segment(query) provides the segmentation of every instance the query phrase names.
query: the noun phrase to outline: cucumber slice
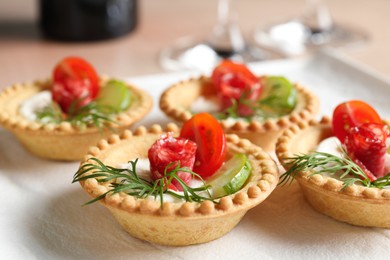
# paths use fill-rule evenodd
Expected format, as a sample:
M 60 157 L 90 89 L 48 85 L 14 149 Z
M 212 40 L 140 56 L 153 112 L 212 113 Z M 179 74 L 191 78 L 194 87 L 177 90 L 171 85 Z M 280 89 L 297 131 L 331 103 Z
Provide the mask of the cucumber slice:
M 105 86 L 101 88 L 98 96 L 96 100 L 97 104 L 109 106 L 117 112 L 125 110 L 128 108 L 131 102 L 131 92 L 125 83 L 117 80 L 109 80 Z
M 211 190 L 213 198 L 219 198 L 236 192 L 241 189 L 247 180 L 250 175 L 252 168 L 248 159 L 245 154 L 236 154 L 222 166 L 207 183 L 207 184 L 211 185 Z
M 267 76 L 262 79 L 264 90 L 263 97 L 260 102 L 262 107 L 265 111 L 269 113 L 278 115 L 278 116 L 290 113 L 295 107 L 297 102 L 297 95 L 296 90 L 290 82 L 290 81 L 283 77 L 275 76 Z

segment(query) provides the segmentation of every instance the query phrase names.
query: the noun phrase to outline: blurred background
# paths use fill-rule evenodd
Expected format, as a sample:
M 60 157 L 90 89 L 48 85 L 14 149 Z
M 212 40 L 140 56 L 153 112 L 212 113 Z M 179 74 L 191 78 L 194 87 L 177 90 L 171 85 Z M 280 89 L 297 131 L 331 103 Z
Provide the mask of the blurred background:
M 163 73 L 168 70 L 161 65 L 160 56 L 162 51 L 173 44 L 175 40 L 188 35 L 207 38 L 215 27 L 218 15 L 218 0 L 199 0 L 195 1 L 183 0 L 139 0 L 137 7 L 137 19 L 135 29 L 118 37 L 109 39 L 83 42 L 77 41 L 61 41 L 45 38 L 39 25 L 40 17 L 39 0 L 0 0 L 0 88 L 16 82 L 29 81 L 50 76 L 51 70 L 55 63 L 65 56 L 70 55 L 77 55 L 82 56 L 94 64 L 98 71 L 114 76 L 123 77 Z M 364 32 L 367 37 L 364 43 L 341 49 L 343 53 L 383 75 L 390 75 L 390 53 L 387 46 L 390 40 L 390 31 L 387 27 L 390 21 L 388 14 L 390 7 L 390 0 L 327 0 L 325 2 L 331 14 L 332 21 L 336 24 L 344 24 Z M 258 47 L 254 36 L 256 30 L 264 28 L 270 24 L 279 22 L 303 15 L 311 1 L 299 0 L 238 0 L 233 2 L 234 19 L 247 43 Z M 291 58 L 276 52 L 272 50 L 267 58 Z

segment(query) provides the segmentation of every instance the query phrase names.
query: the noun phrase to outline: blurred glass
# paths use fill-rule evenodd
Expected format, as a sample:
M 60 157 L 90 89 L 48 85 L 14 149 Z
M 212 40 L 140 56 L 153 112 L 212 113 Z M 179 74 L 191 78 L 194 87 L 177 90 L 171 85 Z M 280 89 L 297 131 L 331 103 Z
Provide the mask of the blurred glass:
M 137 0 L 40 0 L 39 4 L 40 16 L 40 25 L 43 32 L 46 37 L 57 40 L 70 41 L 90 41 L 108 39 L 118 37 L 126 34 L 132 31 L 136 28 L 138 18 L 137 15 Z
M 254 32 L 254 40 L 261 46 L 269 48 L 287 57 L 305 54 L 319 48 L 328 47 L 349 47 L 358 46 L 367 42 L 368 38 L 367 33 L 355 27 L 336 23 L 332 19 L 331 14 L 324 0 L 306 0 L 305 12 L 302 16 L 277 23 L 273 23 L 257 28 Z
M 178 39 L 169 46 L 162 50 L 160 54 L 160 63 L 163 68 L 167 70 L 196 69 L 206 71 L 212 68 L 222 59 L 227 58 L 245 63 L 250 62 L 263 60 L 269 58 L 269 53 L 255 46 L 248 43 L 244 38 L 237 22 L 238 17 L 235 11 L 233 0 L 218 0 L 217 17 L 217 21 L 209 35 L 205 37 L 189 36 Z

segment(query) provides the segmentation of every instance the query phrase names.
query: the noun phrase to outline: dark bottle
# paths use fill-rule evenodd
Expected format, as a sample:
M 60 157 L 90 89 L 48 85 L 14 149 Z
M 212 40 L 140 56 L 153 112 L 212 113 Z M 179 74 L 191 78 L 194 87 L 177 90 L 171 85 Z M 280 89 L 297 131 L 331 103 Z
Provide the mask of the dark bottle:
M 118 37 L 128 33 L 134 30 L 137 24 L 137 0 L 40 0 L 40 26 L 45 36 L 56 40 L 71 41 L 90 41 L 108 39 Z

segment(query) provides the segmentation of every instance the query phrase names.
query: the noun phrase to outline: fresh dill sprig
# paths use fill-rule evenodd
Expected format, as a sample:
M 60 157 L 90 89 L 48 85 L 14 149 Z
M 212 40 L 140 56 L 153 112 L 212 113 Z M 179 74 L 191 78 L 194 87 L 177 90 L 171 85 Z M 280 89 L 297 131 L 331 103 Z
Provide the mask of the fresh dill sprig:
M 249 120 L 250 120 L 250 117 L 243 117 L 239 115 L 238 111 L 238 107 L 241 101 L 241 99 L 240 97 L 240 101 L 238 101 L 234 99 L 231 100 L 232 103 L 233 104 L 221 112 L 216 113 L 215 117 L 220 120 L 223 120 L 229 118 L 243 118 Z
M 255 101 L 249 99 L 251 92 L 243 94 L 238 100 L 232 99 L 231 101 L 232 105 L 221 112 L 216 116 L 217 119 L 236 118 L 241 118 L 247 121 L 250 121 L 254 119 L 261 121 L 264 121 L 270 118 L 276 118 L 285 115 L 289 113 L 294 109 L 296 100 L 296 90 L 294 89 L 292 95 L 289 100 L 289 103 L 294 103 L 294 105 L 287 105 L 280 102 L 279 103 L 280 97 L 276 95 L 271 95 Z M 249 115 L 247 116 L 241 116 L 238 111 L 241 104 L 254 112 Z M 282 87 L 278 84 L 272 87 L 276 89 Z
M 180 167 L 180 164 L 177 164 L 174 169 L 167 171 L 172 165 L 171 163 L 166 167 L 164 175 L 166 177 L 153 181 L 147 180 L 139 177 L 136 171 L 136 167 L 138 159 L 129 162 L 131 165 L 131 169 L 123 169 L 111 167 L 106 165 L 97 158 L 91 158 L 92 163 L 87 163 L 81 166 L 79 170 L 75 174 L 72 183 L 76 182 L 85 181 L 86 179 L 95 178 L 99 183 L 110 182 L 111 189 L 85 204 L 90 204 L 102 199 L 109 193 L 113 195 L 122 192 L 137 198 L 144 198 L 152 196 L 156 199 L 159 195 L 161 206 L 163 208 L 163 194 L 169 194 L 177 198 L 182 199 L 188 202 L 201 202 L 207 200 L 217 203 L 214 199 L 212 199 L 209 191 L 210 185 L 205 185 L 205 181 L 203 186 L 197 188 L 193 188 L 189 186 L 178 176 L 178 172 L 188 172 L 203 181 L 201 177 L 186 167 Z M 182 186 L 183 194 L 167 189 L 174 179 Z M 200 194 L 205 192 L 206 196 Z
M 116 113 L 115 109 L 109 106 L 99 104 L 95 102 L 90 102 L 90 103 L 77 109 L 77 112 L 67 119 L 70 123 L 77 126 L 84 127 L 88 125 L 95 125 L 98 129 L 102 129 L 108 122 L 117 123 L 110 117 Z
M 233 98 L 231 100 L 231 105 L 221 112 L 217 113 L 216 118 L 221 120 L 229 118 L 233 118 L 237 119 L 239 118 L 245 120 L 249 122 L 255 117 L 259 120 L 264 120 L 266 119 L 266 115 L 262 113 L 263 112 L 259 110 L 257 103 L 252 101 L 247 98 L 250 94 L 244 94 L 237 100 Z M 240 105 L 244 105 L 249 109 L 253 110 L 253 114 L 247 116 L 243 116 L 239 114 L 239 109 Z
M 383 188 L 390 185 L 390 173 L 388 173 L 388 174 L 371 182 L 371 184 L 375 187 L 379 188 Z
M 47 123 L 51 123 L 58 124 L 64 121 L 64 115 L 62 112 L 60 107 L 55 103 L 53 102 L 49 105 L 38 111 L 36 111 L 36 115 L 38 119 L 42 122 Z
M 115 109 L 109 106 L 99 104 L 93 101 L 88 104 L 80 107 L 76 109 L 75 106 L 71 106 L 69 114 L 64 114 L 61 109 L 57 104 L 53 102 L 41 110 L 36 112 L 37 118 L 43 122 L 48 123 L 53 123 L 70 122 L 72 125 L 84 128 L 87 126 L 92 125 L 100 129 L 104 128 L 109 122 L 116 123 L 111 117 L 116 113 Z
M 382 188 L 390 185 L 390 173 L 383 177 L 372 181 L 368 178 L 364 171 L 349 157 L 343 149 L 343 157 L 339 157 L 328 153 L 320 152 L 315 152 L 305 155 L 298 155 L 284 160 L 284 163 L 290 167 L 286 172 L 281 175 L 279 185 L 284 185 L 293 181 L 300 172 L 311 172 L 310 176 L 318 174 L 324 174 L 333 175 L 343 182 L 343 189 L 356 183 L 359 183 L 366 187 L 371 187 Z

